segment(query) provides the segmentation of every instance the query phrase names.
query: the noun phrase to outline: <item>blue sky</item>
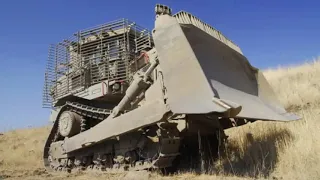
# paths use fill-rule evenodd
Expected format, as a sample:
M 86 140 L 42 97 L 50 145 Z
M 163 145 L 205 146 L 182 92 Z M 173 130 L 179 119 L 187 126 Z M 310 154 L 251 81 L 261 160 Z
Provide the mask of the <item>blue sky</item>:
M 42 97 L 43 77 L 49 44 L 59 42 L 64 38 L 69 37 L 78 30 L 90 27 L 120 18 L 128 18 L 147 28 L 152 29 L 154 24 L 154 9 L 156 2 L 170 5 L 174 12 L 185 10 L 193 14 L 222 32 L 240 46 L 245 55 L 253 65 L 259 68 L 276 67 L 280 65 L 296 64 L 319 55 L 320 48 L 320 13 L 319 9 L 320 1 L 293 1 L 285 0 L 281 1 L 273 0 L 266 1 L 246 0 L 227 0 L 223 1 L 207 0 L 202 1 L 192 0 L 151 1 L 153 0 L 131 1 L 122 0 L 118 1 L 99 0 L 94 1 L 70 0 L 41 1 L 37 0 L 20 1 L 14 0 L 3 0 L 0 6 L 0 102 L 0 131 L 31 126 L 41 126 L 48 123 L 49 111 L 42 108 Z

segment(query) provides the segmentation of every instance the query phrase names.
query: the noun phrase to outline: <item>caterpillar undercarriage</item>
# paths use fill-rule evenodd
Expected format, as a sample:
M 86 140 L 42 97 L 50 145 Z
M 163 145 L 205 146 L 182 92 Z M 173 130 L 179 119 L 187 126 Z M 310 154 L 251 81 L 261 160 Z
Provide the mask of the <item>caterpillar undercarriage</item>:
M 156 14 L 155 27 L 151 32 L 126 19 L 119 20 L 75 33 L 74 38 L 66 40 L 50 47 L 48 65 L 45 77 L 44 104 L 53 109 L 50 117 L 53 126 L 44 148 L 44 165 L 48 170 L 69 171 L 76 169 L 121 170 L 140 170 L 159 169 L 173 172 L 180 168 L 192 168 L 207 171 L 222 149 L 226 137 L 223 130 L 259 120 L 272 121 L 288 121 L 300 119 L 289 113 L 282 107 L 263 75 L 257 68 L 252 67 L 237 45 L 206 23 L 189 13 L 182 11 L 172 16 L 170 7 L 156 4 Z

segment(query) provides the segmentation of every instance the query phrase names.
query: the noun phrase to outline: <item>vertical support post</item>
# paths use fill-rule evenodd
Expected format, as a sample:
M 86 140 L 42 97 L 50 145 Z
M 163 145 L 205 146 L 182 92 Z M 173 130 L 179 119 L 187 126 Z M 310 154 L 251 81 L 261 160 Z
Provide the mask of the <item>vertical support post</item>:
M 100 58 L 101 68 L 102 70 L 100 78 L 102 78 L 99 80 L 103 81 L 101 80 L 105 79 L 106 70 L 105 65 L 103 54 L 103 27 L 101 27 L 100 34 Z
M 125 71 L 126 77 L 123 79 L 122 80 L 128 81 L 129 73 L 129 65 L 130 53 L 129 55 L 130 49 L 130 35 L 131 27 L 128 27 L 131 25 L 128 20 L 123 20 L 125 21 L 124 24 L 124 31 L 125 29 L 124 38 L 124 43 L 126 43 L 126 49 L 124 49 L 122 53 L 124 54 L 124 57 L 122 57 L 124 61 L 125 67 Z
M 84 66 L 84 62 L 82 61 L 81 50 L 81 46 L 80 42 L 81 38 L 81 31 L 78 31 L 77 35 L 78 43 L 78 54 L 77 61 L 78 61 L 80 66 L 75 68 L 79 69 L 77 68 L 79 68 L 80 72 L 80 78 L 79 82 L 80 80 L 79 85 L 80 87 L 83 86 L 83 78 L 81 70 Z
M 134 59 L 136 60 L 137 56 L 138 51 L 137 46 L 137 29 L 138 31 L 137 26 L 134 26 L 135 36 L 134 37 L 135 47 L 134 45 L 135 51 Z M 135 61 L 134 64 L 135 68 L 134 71 L 137 71 L 138 69 L 138 65 L 137 61 Z
M 65 55 L 66 63 L 65 61 L 66 68 L 66 72 L 65 70 L 67 82 L 67 93 L 71 92 L 70 91 L 69 85 L 70 71 L 70 65 L 69 67 L 70 63 L 70 54 L 69 50 L 70 46 L 67 46 L 70 44 L 66 44 L 65 47 L 66 51 L 65 52 L 66 54 Z M 69 53 L 69 57 L 68 59 L 68 55 Z
M 55 90 L 56 94 L 56 98 L 59 98 L 58 85 L 59 81 L 58 83 L 58 78 L 57 74 L 58 74 L 57 70 L 58 64 L 58 48 L 56 44 L 55 49 L 55 68 L 54 72 L 55 76 L 55 84 L 56 92 Z

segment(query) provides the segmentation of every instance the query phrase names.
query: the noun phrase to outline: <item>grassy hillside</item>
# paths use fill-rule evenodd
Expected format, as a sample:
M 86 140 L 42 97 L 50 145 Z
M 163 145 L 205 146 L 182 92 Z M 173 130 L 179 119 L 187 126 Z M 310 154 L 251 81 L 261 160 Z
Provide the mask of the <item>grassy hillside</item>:
M 151 174 L 152 179 L 249 179 L 320 179 L 320 139 L 318 135 L 320 131 L 320 66 L 320 61 L 316 61 L 298 66 L 286 68 L 273 69 L 265 71 L 265 75 L 277 94 L 280 100 L 288 110 L 297 114 L 303 118 L 301 121 L 286 123 L 281 123 L 259 122 L 228 130 L 229 140 L 227 147 L 227 155 L 217 162 L 214 168 L 216 173 L 213 175 L 204 175 L 198 176 L 191 173 L 175 175 L 174 177 L 160 177 L 159 175 Z M 49 131 L 49 127 L 42 127 L 42 128 L 18 130 L 8 132 L 0 136 L 0 175 L 13 179 L 58 179 L 68 177 L 72 179 L 114 179 L 121 178 L 126 174 L 103 174 L 99 173 L 79 174 L 62 174 L 52 175 L 45 172 L 42 165 L 42 151 L 43 145 Z

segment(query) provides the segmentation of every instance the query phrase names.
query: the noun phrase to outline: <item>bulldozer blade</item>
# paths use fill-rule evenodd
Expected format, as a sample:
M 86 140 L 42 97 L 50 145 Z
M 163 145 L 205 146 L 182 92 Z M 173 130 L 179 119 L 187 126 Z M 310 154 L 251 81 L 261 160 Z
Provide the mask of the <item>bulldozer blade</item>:
M 240 118 L 260 120 L 266 120 L 287 121 L 300 119 L 298 116 L 288 113 L 280 103 L 272 89 L 263 75 L 258 69 L 250 65 L 246 57 L 204 31 L 191 24 L 183 24 L 178 22 L 175 17 L 168 15 L 160 15 L 156 20 L 153 35 L 155 45 L 158 55 L 160 66 L 163 72 L 164 83 L 168 94 L 168 98 L 167 102 L 172 112 L 177 113 L 197 114 L 212 113 L 223 113 L 228 112 L 226 116 Z

